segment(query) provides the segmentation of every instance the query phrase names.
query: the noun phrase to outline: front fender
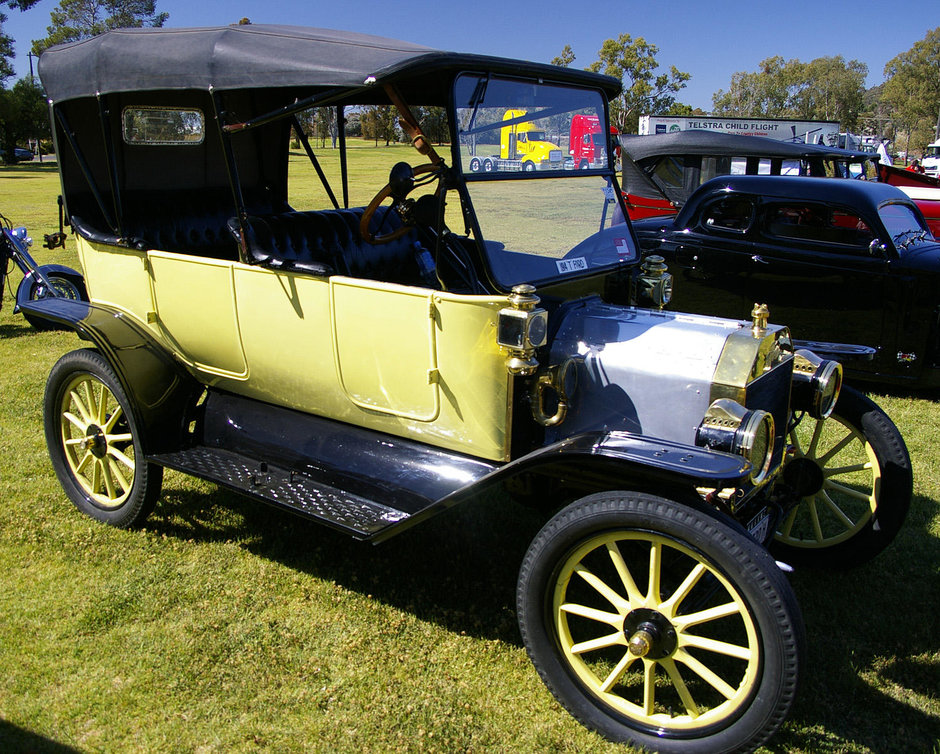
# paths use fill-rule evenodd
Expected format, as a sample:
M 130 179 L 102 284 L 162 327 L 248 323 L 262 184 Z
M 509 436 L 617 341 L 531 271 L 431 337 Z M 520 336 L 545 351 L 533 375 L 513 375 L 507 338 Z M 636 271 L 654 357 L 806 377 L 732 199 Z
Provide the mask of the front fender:
M 24 303 L 30 302 L 33 284 L 37 282 L 32 272 L 28 272 L 20 282 L 17 288 L 16 297 L 16 303 L 14 309 L 14 313 L 18 313 L 22 310 Z M 83 279 L 82 273 L 72 268 L 63 265 L 55 264 L 42 265 L 38 268 L 44 275 L 49 276 L 58 273 L 79 279 Z
M 140 430 L 142 448 L 146 456 L 179 449 L 184 440 L 192 409 L 203 388 L 145 329 L 119 311 L 106 306 L 60 298 L 47 298 L 21 302 L 21 309 L 32 316 L 44 319 L 66 329 L 72 329 L 83 339 L 93 344 L 113 369 L 131 404 L 130 408 Z

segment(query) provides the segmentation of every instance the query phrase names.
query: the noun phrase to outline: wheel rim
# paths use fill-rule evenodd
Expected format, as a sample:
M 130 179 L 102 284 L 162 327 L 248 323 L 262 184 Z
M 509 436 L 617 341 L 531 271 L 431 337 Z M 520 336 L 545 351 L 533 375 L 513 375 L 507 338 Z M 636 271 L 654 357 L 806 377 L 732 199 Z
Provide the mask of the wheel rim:
M 761 658 L 757 627 L 744 599 L 723 574 L 700 553 L 675 540 L 652 532 L 620 531 L 595 535 L 575 550 L 562 565 L 555 586 L 552 606 L 562 657 L 586 689 L 602 703 L 640 728 L 683 735 L 695 735 L 705 728 L 721 725 L 740 714 L 757 685 Z
M 81 296 L 77 287 L 70 281 L 64 278 L 58 277 L 49 278 L 50 288 L 54 290 L 56 295 L 62 298 L 73 300 L 79 300 Z M 42 299 L 50 297 L 50 291 L 45 286 L 39 285 L 32 291 L 31 299 Z
M 775 537 L 783 544 L 804 548 L 826 548 L 850 539 L 868 524 L 877 508 L 881 479 L 881 468 L 874 450 L 871 445 L 858 430 L 841 417 L 832 414 L 827 420 L 813 420 L 806 416 L 790 433 L 789 438 L 795 454 L 784 470 L 784 479 L 796 488 L 800 502 L 783 520 Z
M 60 435 L 65 458 L 75 481 L 95 504 L 106 509 L 118 508 L 126 502 L 132 490 L 136 469 L 136 460 L 132 436 L 124 410 L 110 389 L 96 377 L 83 373 L 72 378 L 63 392 L 59 415 Z

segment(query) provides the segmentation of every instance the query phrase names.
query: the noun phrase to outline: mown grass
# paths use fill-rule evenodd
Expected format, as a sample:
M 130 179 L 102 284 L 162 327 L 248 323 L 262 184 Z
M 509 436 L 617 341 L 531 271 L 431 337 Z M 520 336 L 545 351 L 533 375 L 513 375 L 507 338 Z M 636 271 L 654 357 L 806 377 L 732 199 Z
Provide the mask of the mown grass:
M 273 751 L 623 751 L 581 728 L 551 699 L 528 662 L 515 625 L 514 593 L 517 564 L 539 521 L 501 498 L 458 509 L 374 548 L 179 474 L 167 473 L 162 500 L 143 531 L 119 531 L 93 523 L 70 506 L 51 471 L 43 439 L 41 406 L 45 377 L 59 355 L 81 345 L 73 334 L 34 332 L 13 310 L 5 291 L 0 332 L 0 751 L 65 752 L 183 751 L 188 752 Z M 940 457 L 935 449 L 940 408 L 935 396 L 877 396 L 905 434 L 915 466 L 915 497 L 908 522 L 892 547 L 868 566 L 846 573 L 797 572 L 792 579 L 807 622 L 808 652 L 802 688 L 790 718 L 767 752 L 940 752 Z M 53 169 L 29 165 L 0 170 L 0 211 L 40 236 L 55 229 L 58 183 Z M 416 162 L 407 149 L 355 144 L 352 201 L 363 204 L 397 159 Z M 63 253 L 34 248 L 40 261 L 76 265 L 72 239 Z

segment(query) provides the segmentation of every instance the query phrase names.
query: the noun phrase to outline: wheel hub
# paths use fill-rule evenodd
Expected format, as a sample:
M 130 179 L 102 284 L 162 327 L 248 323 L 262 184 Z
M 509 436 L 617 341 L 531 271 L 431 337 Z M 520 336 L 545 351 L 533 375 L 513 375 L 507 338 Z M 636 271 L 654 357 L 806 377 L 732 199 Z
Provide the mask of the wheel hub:
M 630 653 L 637 657 L 641 657 L 653 660 L 663 659 L 675 652 L 678 643 L 676 630 L 663 614 L 653 610 L 643 608 L 632 611 L 628 614 L 624 623 L 624 631 Z
M 803 457 L 793 459 L 785 466 L 783 475 L 785 483 L 796 491 L 797 496 L 801 498 L 813 496 L 821 490 L 825 479 L 822 470 L 816 462 L 808 458 Z
M 103 429 L 93 424 L 88 427 L 84 440 L 83 439 L 81 446 L 84 451 L 90 451 L 95 457 L 100 459 L 106 457 L 108 448 L 106 436 Z

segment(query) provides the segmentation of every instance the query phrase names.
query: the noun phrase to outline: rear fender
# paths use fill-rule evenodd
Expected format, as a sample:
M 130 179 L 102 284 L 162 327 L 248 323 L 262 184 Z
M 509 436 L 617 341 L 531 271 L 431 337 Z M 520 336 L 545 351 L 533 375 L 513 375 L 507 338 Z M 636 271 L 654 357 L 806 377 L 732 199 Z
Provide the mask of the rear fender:
M 184 441 L 195 404 L 204 387 L 196 380 L 142 327 L 119 311 L 105 306 L 60 298 L 21 301 L 21 309 L 32 316 L 49 321 L 65 329 L 72 329 L 83 339 L 93 344 L 113 369 L 131 404 L 130 408 L 140 430 L 140 438 L 145 455 L 178 450 Z

